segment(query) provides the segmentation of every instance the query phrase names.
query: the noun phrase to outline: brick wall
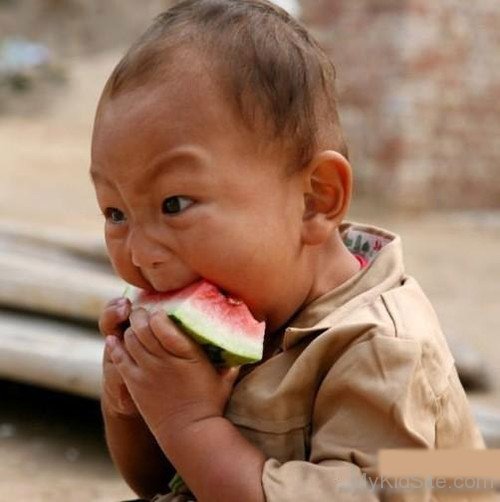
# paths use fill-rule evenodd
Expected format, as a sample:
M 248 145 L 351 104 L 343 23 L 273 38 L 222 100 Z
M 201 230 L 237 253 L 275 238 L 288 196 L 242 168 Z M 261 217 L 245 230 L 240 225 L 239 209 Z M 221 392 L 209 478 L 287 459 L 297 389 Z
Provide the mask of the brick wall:
M 341 117 L 350 146 L 358 193 L 371 195 L 400 206 L 419 207 L 500 207 L 500 2 L 496 0 L 438 0 L 302 0 L 302 18 L 331 54 L 337 67 Z
M 0 39 L 4 37 L 21 37 L 46 44 L 59 55 L 70 56 L 79 56 L 86 53 L 96 52 L 119 46 L 125 47 L 141 33 L 155 15 L 171 3 L 171 0 L 101 0 L 0 0 Z

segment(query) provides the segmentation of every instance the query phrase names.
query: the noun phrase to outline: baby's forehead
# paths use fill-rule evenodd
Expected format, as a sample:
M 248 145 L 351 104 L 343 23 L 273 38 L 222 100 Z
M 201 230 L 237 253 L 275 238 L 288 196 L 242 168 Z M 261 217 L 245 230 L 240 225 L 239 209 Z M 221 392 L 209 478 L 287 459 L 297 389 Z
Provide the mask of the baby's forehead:
M 118 167 L 122 165 L 129 165 L 132 158 L 137 166 L 150 165 L 155 158 L 184 145 L 183 150 L 185 155 L 177 157 L 177 164 L 191 166 L 198 163 L 207 165 L 223 158 L 237 162 L 246 157 L 260 158 L 270 153 L 265 149 L 271 147 L 271 142 L 257 139 L 255 133 L 244 126 L 235 115 L 228 104 L 216 96 L 209 96 L 209 88 L 194 85 L 184 91 L 181 80 L 176 80 L 171 88 L 156 84 L 126 92 L 102 102 L 95 125 L 92 144 L 92 165 L 97 167 L 98 171 L 108 170 L 106 166 L 117 166 L 109 171 L 109 175 L 123 176 Z M 185 145 L 191 145 L 190 150 L 187 155 Z M 202 94 L 200 89 L 206 89 L 208 94 Z
M 176 79 L 173 83 L 160 85 L 156 83 L 121 93 L 117 96 L 103 99 L 99 107 L 95 123 L 95 132 L 97 136 L 104 134 L 107 140 L 115 139 L 124 135 L 131 135 L 138 139 L 146 135 L 153 141 L 159 136 L 158 140 L 175 133 L 196 134 L 223 133 L 224 129 L 223 124 L 236 126 L 234 117 L 229 107 L 205 86 L 201 84 L 187 86 L 180 80 Z
M 249 128 L 242 119 L 228 98 L 214 80 L 204 75 L 202 66 L 189 67 L 177 65 L 178 73 L 167 75 L 164 79 L 154 80 L 137 88 L 126 89 L 113 97 L 103 96 L 99 105 L 94 128 L 93 143 L 105 144 L 116 141 L 133 143 L 140 149 L 140 142 L 146 140 L 150 142 L 164 142 L 167 137 L 184 134 L 188 137 L 207 137 L 229 140 L 237 132 L 238 139 L 248 143 L 254 143 L 252 150 L 264 148 L 264 143 L 269 148 L 271 141 L 264 127 Z
M 155 73 L 150 73 L 145 80 L 135 80 L 134 75 L 130 76 L 129 82 L 123 83 L 120 91 L 115 95 L 104 92 L 101 100 L 102 106 L 117 102 L 124 105 L 121 110 L 127 113 L 144 111 L 153 116 L 157 114 L 167 114 L 164 120 L 176 120 L 187 115 L 196 123 L 200 121 L 213 121 L 227 124 L 235 122 L 242 123 L 242 119 L 235 106 L 234 97 L 224 83 L 224 78 L 215 65 L 209 62 L 194 48 L 182 48 L 174 52 L 171 58 L 159 63 Z

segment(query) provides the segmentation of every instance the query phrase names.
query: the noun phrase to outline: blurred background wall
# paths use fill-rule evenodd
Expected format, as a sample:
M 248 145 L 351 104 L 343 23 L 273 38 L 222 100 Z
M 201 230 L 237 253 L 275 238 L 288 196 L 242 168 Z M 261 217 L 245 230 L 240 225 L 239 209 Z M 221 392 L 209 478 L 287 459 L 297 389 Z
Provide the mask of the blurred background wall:
M 169 0 L 97 0 L 0 0 L 0 32 L 2 37 L 16 36 L 34 39 L 47 45 L 59 54 L 66 56 L 87 54 L 129 44 L 149 23 L 152 17 L 170 4 Z
M 301 0 L 302 17 L 332 56 L 337 67 L 342 119 L 349 139 L 359 192 L 398 206 L 408 207 L 457 208 L 500 207 L 500 3 L 496 0 L 477 0 L 470 2 L 459 0 Z
M 500 3 L 496 0 L 477 0 L 471 3 L 459 0 L 279 0 L 280 4 L 299 16 L 314 33 L 332 56 L 337 68 L 341 115 L 350 145 L 351 159 L 355 167 L 357 193 L 397 207 L 416 208 L 487 208 L 500 206 L 500 50 Z M 168 0 L 141 0 L 139 9 L 137 0 L 0 0 L 0 32 L 2 37 L 21 36 L 44 43 L 60 57 L 79 56 L 125 46 L 141 32 L 155 14 L 173 2 Z

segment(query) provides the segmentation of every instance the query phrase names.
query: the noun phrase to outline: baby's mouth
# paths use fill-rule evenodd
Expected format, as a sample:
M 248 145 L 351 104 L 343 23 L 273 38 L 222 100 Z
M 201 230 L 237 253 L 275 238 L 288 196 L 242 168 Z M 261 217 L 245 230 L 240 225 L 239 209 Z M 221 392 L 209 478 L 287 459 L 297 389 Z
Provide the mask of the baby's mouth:
M 151 293 L 173 293 L 184 289 L 188 287 L 194 283 L 204 279 L 198 275 L 194 280 L 190 279 L 188 282 L 169 283 L 160 279 L 155 280 L 155 278 L 149 279 L 143 276 L 145 281 L 149 286 L 146 290 Z

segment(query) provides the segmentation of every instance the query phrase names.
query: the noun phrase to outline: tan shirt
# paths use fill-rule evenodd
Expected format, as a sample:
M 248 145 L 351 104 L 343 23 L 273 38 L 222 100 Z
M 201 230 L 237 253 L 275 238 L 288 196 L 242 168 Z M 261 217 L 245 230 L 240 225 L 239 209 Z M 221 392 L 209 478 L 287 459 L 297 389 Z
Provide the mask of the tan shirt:
M 228 404 L 226 416 L 248 440 L 261 449 L 268 458 L 263 469 L 262 483 L 266 498 L 269 502 L 351 500 L 380 500 L 375 492 L 349 488 L 362 486 L 367 477 L 376 478 L 377 450 L 388 448 L 484 448 L 484 442 L 474 422 L 465 393 L 459 381 L 453 359 L 433 308 L 415 279 L 405 274 L 400 236 L 371 226 L 346 223 L 341 228 L 344 240 L 352 252 L 363 255 L 369 262 L 368 266 L 338 288 L 317 299 L 296 315 L 284 333 L 280 351 L 239 381 Z M 167 495 L 158 500 L 189 500 L 180 496 Z M 435 500 L 430 498 L 412 498 L 412 500 Z M 382 500 L 397 500 L 388 496 Z

